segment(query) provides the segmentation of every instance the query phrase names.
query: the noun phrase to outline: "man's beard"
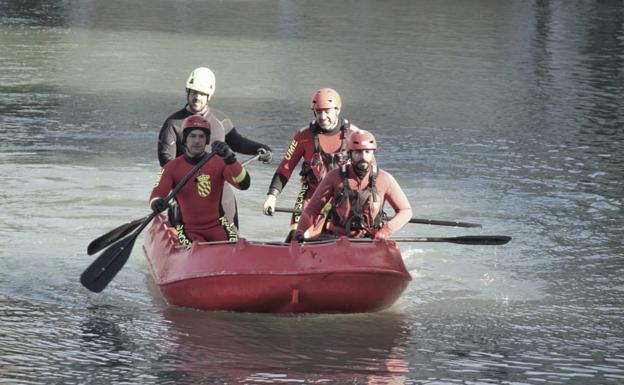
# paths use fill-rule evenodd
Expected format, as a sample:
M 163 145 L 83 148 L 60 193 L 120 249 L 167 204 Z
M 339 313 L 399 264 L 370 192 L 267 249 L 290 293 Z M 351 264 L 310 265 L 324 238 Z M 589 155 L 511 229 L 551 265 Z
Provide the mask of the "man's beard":
M 359 178 L 366 174 L 370 167 L 370 163 L 363 160 L 359 161 L 354 164 L 354 170 L 356 174 Z

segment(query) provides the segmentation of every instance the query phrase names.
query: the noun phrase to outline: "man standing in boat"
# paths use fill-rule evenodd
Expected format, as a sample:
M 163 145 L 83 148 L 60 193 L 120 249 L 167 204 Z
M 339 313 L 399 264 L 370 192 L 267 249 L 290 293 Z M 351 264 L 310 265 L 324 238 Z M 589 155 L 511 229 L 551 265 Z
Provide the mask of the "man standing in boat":
M 289 242 L 300 219 L 300 214 L 304 209 L 321 181 L 329 171 L 347 162 L 346 140 L 350 133 L 358 131 L 359 128 L 340 116 L 342 104 L 340 95 L 332 88 L 321 88 L 314 93 L 310 106 L 315 118 L 309 125 L 297 131 L 287 151 L 273 176 L 263 208 L 263 214 L 272 215 L 275 209 L 276 199 L 287 183 L 298 163 L 303 157 L 303 163 L 301 169 L 301 188 L 294 206 L 295 212 L 291 218 L 291 227 L 285 242 Z
M 190 242 L 201 241 L 237 241 L 237 231 L 226 215 L 222 203 L 223 186 L 227 183 L 243 191 L 250 187 L 250 176 L 243 167 L 236 159 L 235 154 L 225 142 L 213 139 L 212 150 L 219 157 L 212 157 L 197 173 L 195 178 L 188 183 L 177 193 L 176 198 L 181 214 L 181 223 L 176 224 L 175 227 L 181 247 L 190 247 Z M 167 163 L 162 170 L 157 182 L 150 196 L 150 207 L 156 212 L 164 211 L 169 207 L 163 198 L 202 160 L 207 156 L 206 146 L 212 130 L 211 124 L 206 118 L 193 114 L 182 122 L 182 128 L 183 142 L 186 149 L 185 154 Z
M 314 234 L 310 234 L 309 229 L 314 227 L 321 216 L 321 211 L 329 202 L 332 206 L 330 215 L 327 220 L 325 232 L 337 236 L 346 236 L 356 238 L 388 239 L 392 233 L 397 231 L 411 220 L 412 211 L 409 201 L 392 175 L 378 168 L 375 161 L 377 142 L 370 132 L 362 130 L 349 136 L 347 148 L 351 162 L 329 172 L 320 184 L 303 212 L 294 237 L 299 241 L 314 238 Z M 387 222 L 382 209 L 386 201 L 390 203 L 397 215 Z
M 169 116 L 164 123 L 159 133 L 158 150 L 158 156 L 161 167 L 186 152 L 181 122 L 191 115 L 198 115 L 208 120 L 213 128 L 213 135 L 208 137 L 208 144 L 212 143 L 216 140 L 225 142 L 233 151 L 250 155 L 260 154 L 259 160 L 265 163 L 272 162 L 272 152 L 269 146 L 254 141 L 240 135 L 229 118 L 219 110 L 209 107 L 208 102 L 214 94 L 216 87 L 215 75 L 208 67 L 198 67 L 192 71 L 186 83 L 187 103 L 185 107 Z M 224 209 L 229 222 L 238 228 L 238 219 L 236 201 L 233 191 L 230 187 L 226 186 L 222 196 Z M 225 137 L 215 137 L 214 132 L 222 132 Z M 175 216 L 176 212 L 169 214 Z M 174 222 L 174 218 L 169 219 Z

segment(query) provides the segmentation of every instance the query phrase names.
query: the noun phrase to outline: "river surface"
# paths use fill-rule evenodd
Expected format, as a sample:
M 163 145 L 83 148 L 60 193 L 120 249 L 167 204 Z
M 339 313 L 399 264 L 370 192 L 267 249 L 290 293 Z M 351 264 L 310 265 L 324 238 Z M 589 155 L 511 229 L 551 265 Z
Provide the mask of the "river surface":
M 622 1 L 367 0 L 359 1 L 238 0 L 28 1 L 0 0 L 0 351 L 0 384 L 624 384 L 624 204 L 624 6 Z M 282 316 L 223 312 L 202 312 L 172 307 L 163 302 L 148 272 L 140 237 L 127 264 L 103 293 L 93 294 L 79 284 L 79 275 L 93 259 L 85 253 L 89 242 L 112 228 L 150 213 L 146 201 L 159 169 L 156 157 L 157 133 L 166 117 L 185 104 L 184 84 L 190 70 L 203 65 L 215 70 L 218 85 L 211 105 L 229 114 L 241 134 L 269 144 L 281 158 L 295 131 L 310 121 L 309 98 L 318 87 L 334 87 L 343 95 L 343 116 L 376 134 L 379 141 L 378 164 L 396 177 L 411 201 L 415 217 L 482 223 L 482 230 L 408 224 L 398 237 L 500 234 L 514 237 L 506 246 L 470 246 L 441 243 L 400 243 L 400 248 L 413 280 L 394 307 L 375 314 Z M 252 189 L 238 193 L 242 234 L 250 240 L 281 240 L 286 232 L 289 215 L 261 216 L 260 210 L 275 164 L 249 166 Z M 291 206 L 298 190 L 293 178 L 277 205 Z

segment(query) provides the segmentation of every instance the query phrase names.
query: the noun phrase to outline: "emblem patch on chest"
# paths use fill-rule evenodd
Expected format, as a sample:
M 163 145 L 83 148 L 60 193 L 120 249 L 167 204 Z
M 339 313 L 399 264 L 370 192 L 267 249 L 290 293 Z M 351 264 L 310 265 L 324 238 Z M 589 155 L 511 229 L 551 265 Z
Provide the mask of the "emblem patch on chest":
M 202 174 L 197 177 L 197 187 L 198 195 L 201 197 L 206 197 L 210 194 L 211 190 L 211 186 L 210 175 Z

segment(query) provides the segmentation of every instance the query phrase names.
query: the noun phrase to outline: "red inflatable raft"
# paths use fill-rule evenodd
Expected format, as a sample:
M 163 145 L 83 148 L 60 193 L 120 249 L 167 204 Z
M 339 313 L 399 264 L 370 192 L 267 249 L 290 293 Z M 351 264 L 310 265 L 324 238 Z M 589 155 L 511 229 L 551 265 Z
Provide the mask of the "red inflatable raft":
M 377 311 L 388 307 L 396 301 L 412 279 L 405 267 L 399 250 L 394 242 L 371 241 L 367 242 L 352 242 L 345 238 L 334 241 L 306 244 L 291 244 L 254 242 L 241 239 L 235 243 L 222 242 L 194 243 L 189 250 L 180 249 L 174 230 L 166 223 L 166 217 L 158 215 L 147 233 L 144 249 L 154 279 L 168 304 L 204 310 L 223 310 L 253 312 L 288 313 L 349 313 Z

